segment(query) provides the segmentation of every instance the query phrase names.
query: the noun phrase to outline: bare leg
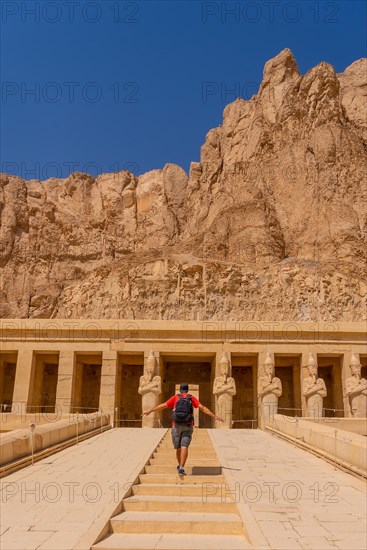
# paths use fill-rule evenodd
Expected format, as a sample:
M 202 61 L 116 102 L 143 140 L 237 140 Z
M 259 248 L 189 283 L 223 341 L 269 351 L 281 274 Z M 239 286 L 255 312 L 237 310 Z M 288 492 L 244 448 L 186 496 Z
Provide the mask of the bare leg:
M 180 464 L 178 464 L 182 467 L 184 466 L 188 456 L 188 447 L 181 447 L 180 460 Z
M 181 447 L 180 449 L 179 447 L 176 451 L 176 454 L 178 465 L 180 465 Z

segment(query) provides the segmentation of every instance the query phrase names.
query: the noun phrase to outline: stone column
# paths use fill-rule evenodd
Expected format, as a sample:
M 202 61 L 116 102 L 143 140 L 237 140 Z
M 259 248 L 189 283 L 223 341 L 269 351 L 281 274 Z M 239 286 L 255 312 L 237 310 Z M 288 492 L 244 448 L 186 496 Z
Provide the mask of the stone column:
M 117 351 L 109 350 L 103 352 L 102 357 L 101 387 L 100 392 L 99 406 L 102 413 L 110 414 L 112 421 L 114 418 L 114 414 L 116 390 L 118 355 Z
M 302 389 L 303 387 L 303 380 L 308 376 L 308 372 L 307 368 L 309 357 L 309 350 L 308 348 L 306 349 L 302 349 L 301 357 L 300 380 L 301 393 L 302 413 L 302 417 L 306 417 L 307 415 L 307 405 L 305 395 L 304 397 Z
M 223 351 L 216 354 L 216 375 L 213 387 L 213 393 L 215 396 L 215 414 L 223 419 L 223 422 L 215 421 L 215 428 L 224 429 L 228 429 L 232 428 L 233 397 L 236 393 L 236 387 L 234 379 L 231 376 L 231 361 L 227 358 L 230 357 L 230 353 L 227 354 Z
M 5 365 L 4 356 L 0 354 L 0 408 L 1 406 L 0 412 L 2 412 L 6 410 L 4 395 L 5 393 Z
M 306 413 L 307 417 L 311 417 L 316 421 L 323 417 L 323 400 L 327 393 L 326 385 L 323 379 L 318 376 L 318 369 L 317 356 L 310 352 L 307 364 L 307 376 L 303 379 L 302 392 L 305 398 L 307 408 Z
M 56 410 L 59 414 L 64 415 L 69 414 L 71 411 L 73 380 L 75 364 L 75 351 L 60 351 L 59 358 L 58 376 L 56 396 Z
M 138 391 L 142 398 L 142 412 L 156 407 L 159 403 L 162 390 L 162 382 L 160 374 L 160 358 L 159 353 L 151 351 L 149 352 L 144 352 L 144 374 L 140 378 Z M 155 428 L 160 426 L 161 414 L 158 412 L 154 412 L 149 415 L 142 417 L 142 428 Z
M 18 351 L 13 397 L 12 412 L 22 414 L 26 412 L 32 381 L 32 377 L 34 373 L 35 355 L 33 350 L 26 349 Z
M 264 429 L 264 421 L 262 411 L 262 401 L 260 395 L 259 397 L 260 379 L 263 374 L 263 366 L 267 355 L 267 351 L 262 351 L 258 353 L 257 373 L 256 392 L 257 400 L 258 422 L 258 426 L 260 429 Z
M 278 410 L 278 400 L 282 393 L 282 384 L 280 379 L 275 376 L 275 367 L 273 354 L 268 351 L 266 353 L 262 352 L 259 356 L 258 379 L 257 390 L 259 409 L 259 426 L 263 429 L 265 426 L 274 422 L 274 417 Z
M 341 365 L 342 387 L 343 399 L 344 417 L 348 418 L 352 417 L 349 398 L 348 398 L 346 390 L 346 379 L 352 375 L 350 370 L 349 363 L 350 353 L 347 352 L 342 354 L 341 361 Z M 354 354 L 358 356 L 360 354 Z
M 361 377 L 361 365 L 359 353 L 353 353 L 352 351 L 350 358 L 347 374 L 344 369 L 344 394 L 348 402 L 348 416 L 355 418 L 367 418 L 367 380 Z

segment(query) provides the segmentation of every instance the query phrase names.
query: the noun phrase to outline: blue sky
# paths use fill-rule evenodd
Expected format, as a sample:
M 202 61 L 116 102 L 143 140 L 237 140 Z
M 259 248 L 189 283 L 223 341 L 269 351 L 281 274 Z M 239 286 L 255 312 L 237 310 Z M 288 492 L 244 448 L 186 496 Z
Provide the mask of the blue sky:
M 166 162 L 178 163 L 187 171 L 191 161 L 199 161 L 200 148 L 209 129 L 221 123 L 224 106 L 239 95 L 247 100 L 255 92 L 261 80 L 264 63 L 287 46 L 291 49 L 303 74 L 322 60 L 331 63 L 339 73 L 354 61 L 366 55 L 366 3 L 358 0 L 330 2 L 316 1 L 159 1 L 79 0 L 1 1 L 1 27 L 1 170 L 19 175 L 26 179 L 68 176 L 71 171 L 85 171 L 94 174 L 128 168 L 137 174 L 163 167 Z

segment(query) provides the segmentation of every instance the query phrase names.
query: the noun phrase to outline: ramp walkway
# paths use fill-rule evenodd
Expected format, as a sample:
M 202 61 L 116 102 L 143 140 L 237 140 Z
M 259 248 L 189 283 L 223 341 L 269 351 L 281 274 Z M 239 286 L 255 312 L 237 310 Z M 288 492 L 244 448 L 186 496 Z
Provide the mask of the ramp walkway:
M 1 479 L 0 550 L 66 550 L 141 549 L 175 549 L 288 550 L 365 550 L 367 542 L 366 501 L 366 483 L 288 442 L 260 430 L 196 430 L 186 469 L 189 475 L 184 478 L 178 476 L 169 430 L 127 428 L 110 430 Z
M 367 546 L 367 502 L 365 481 L 338 469 L 324 460 L 288 442 L 260 430 L 208 430 L 228 485 L 231 489 L 252 544 L 256 549 L 269 548 L 276 550 L 295 550 L 299 549 L 320 550 L 365 550 Z
M 123 429 L 112 429 L 60 452 L 1 479 L 0 550 L 64 550 L 79 549 L 88 550 L 120 503 L 128 488 L 134 482 L 166 431 L 165 429 L 152 429 L 127 428 Z

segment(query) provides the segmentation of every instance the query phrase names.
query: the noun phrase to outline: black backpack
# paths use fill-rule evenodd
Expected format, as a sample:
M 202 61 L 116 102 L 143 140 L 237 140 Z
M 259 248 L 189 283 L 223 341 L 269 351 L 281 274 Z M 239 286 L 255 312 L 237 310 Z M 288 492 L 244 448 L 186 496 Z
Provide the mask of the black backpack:
M 185 397 L 182 396 L 182 394 L 178 394 L 178 400 L 175 406 L 172 417 L 172 421 L 176 424 L 184 424 L 188 425 L 192 424 L 193 418 L 193 407 L 191 399 L 191 395 L 189 394 Z

